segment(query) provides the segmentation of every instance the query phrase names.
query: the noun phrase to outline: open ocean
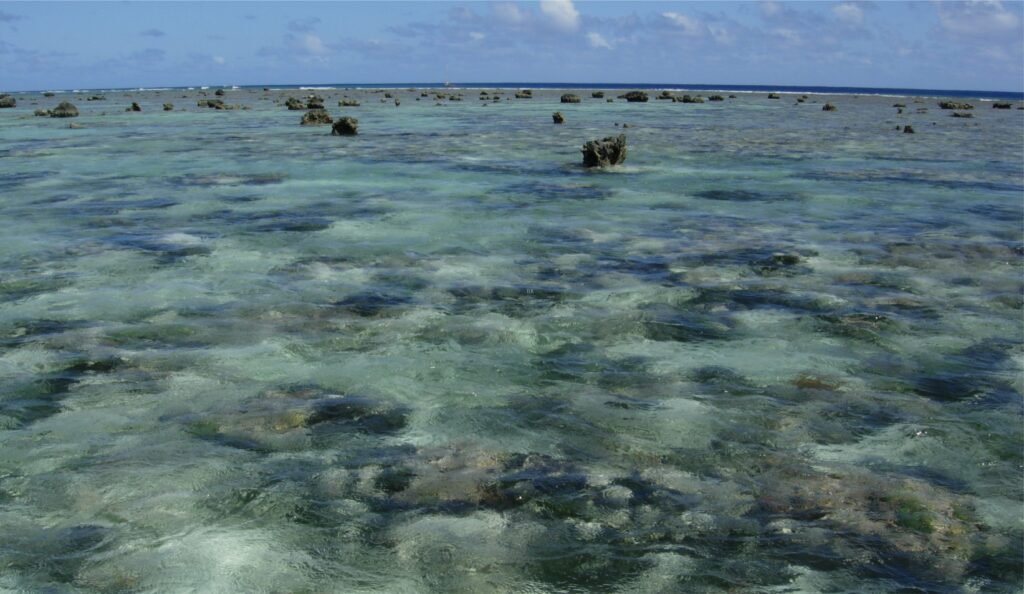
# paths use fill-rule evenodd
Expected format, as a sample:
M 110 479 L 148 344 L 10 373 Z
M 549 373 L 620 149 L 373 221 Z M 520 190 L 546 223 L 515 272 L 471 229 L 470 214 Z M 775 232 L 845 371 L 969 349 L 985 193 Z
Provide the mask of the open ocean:
M 446 593 L 1019 592 L 1024 584 L 1024 113 L 1019 93 L 713 86 L 725 101 L 689 104 L 598 99 L 582 88 L 580 104 L 560 104 L 561 85 L 535 85 L 532 100 L 464 88 L 461 102 L 433 97 L 456 89 L 344 89 L 228 88 L 225 111 L 197 107 L 214 89 L 125 90 L 58 94 L 16 93 L 17 107 L 0 111 L 0 593 Z M 359 118 L 359 136 L 331 137 L 329 126 L 304 126 L 283 100 L 319 94 L 331 115 Z M 629 143 L 626 163 L 601 171 L 581 168 L 580 145 L 621 132 Z M 32 117 L 64 99 L 79 107 L 78 118 Z M 973 103 L 970 119 L 939 108 L 937 95 Z M 1012 109 L 993 109 L 991 99 L 1012 99 Z M 362 106 L 337 107 L 346 94 Z

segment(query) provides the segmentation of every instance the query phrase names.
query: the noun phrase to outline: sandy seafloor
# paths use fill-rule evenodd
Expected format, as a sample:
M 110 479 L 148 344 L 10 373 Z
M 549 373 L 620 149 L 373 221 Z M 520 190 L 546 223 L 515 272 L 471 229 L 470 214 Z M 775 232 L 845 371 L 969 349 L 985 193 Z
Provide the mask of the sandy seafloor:
M 458 103 L 394 89 L 400 108 L 370 90 L 319 90 L 331 115 L 359 118 L 358 137 L 332 137 L 328 127 L 303 127 L 282 100 L 305 91 L 228 90 L 223 100 L 251 110 L 198 109 L 199 91 L 105 92 L 106 101 L 86 102 L 86 94 L 17 94 L 18 107 L 0 112 L 0 592 L 314 592 L 1018 592 L 1022 585 L 1022 365 L 1024 112 L 974 100 L 973 118 L 953 118 L 933 98 L 812 95 L 802 104 L 757 93 L 705 104 L 607 102 L 581 90 L 582 103 L 561 105 L 558 90 L 535 91 L 533 99 L 481 101 L 473 88 Z M 630 147 L 625 165 L 604 171 L 579 167 L 581 143 L 624 130 Z M 31 117 L 68 98 L 83 112 L 73 120 Z M 357 109 L 336 107 L 343 94 L 363 101 Z

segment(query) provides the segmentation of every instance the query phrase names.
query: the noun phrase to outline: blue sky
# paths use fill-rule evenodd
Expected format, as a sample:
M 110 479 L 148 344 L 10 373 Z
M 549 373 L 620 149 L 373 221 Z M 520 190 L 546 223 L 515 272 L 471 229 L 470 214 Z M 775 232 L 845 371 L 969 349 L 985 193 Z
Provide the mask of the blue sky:
M 537 2 L 132 2 L 0 2 L 0 90 L 175 86 L 180 85 L 429 82 L 479 82 L 488 81 L 752 84 L 862 86 L 1024 91 L 1024 3 L 983 0 L 968 2 L 599 2 L 554 0 Z

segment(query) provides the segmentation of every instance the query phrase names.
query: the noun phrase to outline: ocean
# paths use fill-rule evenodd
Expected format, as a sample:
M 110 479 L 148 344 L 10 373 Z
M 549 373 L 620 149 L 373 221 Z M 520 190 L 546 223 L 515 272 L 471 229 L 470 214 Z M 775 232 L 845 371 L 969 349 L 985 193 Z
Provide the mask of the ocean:
M 0 592 L 534 592 L 1018 592 L 1024 580 L 1024 325 L 1024 116 L 1020 94 L 728 86 L 680 91 L 724 100 L 686 103 L 655 99 L 663 86 L 649 84 L 650 102 L 634 103 L 567 84 L 364 88 L 226 88 L 223 111 L 198 106 L 215 88 L 13 94 L 18 106 L 0 114 Z M 330 115 L 358 118 L 358 136 L 331 136 L 329 126 L 303 126 L 284 100 L 320 94 Z M 629 143 L 625 163 L 600 170 L 581 167 L 582 143 L 619 134 Z M 82 113 L 76 118 L 33 117 L 67 99 Z M 969 102 L 974 109 L 942 110 L 938 96 Z M 559 103 L 563 89 L 573 89 L 581 103 Z M 1015 101 L 1010 109 L 993 109 L 993 99 Z

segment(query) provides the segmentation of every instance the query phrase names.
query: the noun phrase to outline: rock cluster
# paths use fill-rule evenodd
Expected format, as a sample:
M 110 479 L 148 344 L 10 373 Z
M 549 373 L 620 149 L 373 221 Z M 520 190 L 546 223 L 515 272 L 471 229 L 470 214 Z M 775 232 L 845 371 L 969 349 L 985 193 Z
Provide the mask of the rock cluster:
M 582 148 L 583 158 L 583 165 L 587 167 L 605 167 L 620 164 L 625 160 L 627 152 L 626 145 L 626 136 L 621 134 L 616 137 L 607 137 L 601 140 L 588 141 Z
M 967 110 L 975 108 L 972 104 L 949 101 L 943 101 L 939 103 L 939 108 L 947 110 Z
M 203 99 L 197 101 L 197 106 L 200 107 L 210 108 L 220 110 L 227 109 L 223 101 L 218 99 Z
M 302 110 L 306 109 L 306 105 L 301 101 L 293 97 L 289 97 L 285 103 L 287 109 L 292 110 Z

